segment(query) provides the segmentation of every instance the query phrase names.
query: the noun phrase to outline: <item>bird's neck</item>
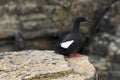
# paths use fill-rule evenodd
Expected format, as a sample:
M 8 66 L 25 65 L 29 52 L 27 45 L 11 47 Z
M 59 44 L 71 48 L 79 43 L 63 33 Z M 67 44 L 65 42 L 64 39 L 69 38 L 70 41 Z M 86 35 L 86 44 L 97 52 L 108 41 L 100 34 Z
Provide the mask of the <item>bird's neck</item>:
M 81 32 L 79 31 L 80 23 L 81 22 L 74 22 L 73 27 L 71 32 L 74 33 Z

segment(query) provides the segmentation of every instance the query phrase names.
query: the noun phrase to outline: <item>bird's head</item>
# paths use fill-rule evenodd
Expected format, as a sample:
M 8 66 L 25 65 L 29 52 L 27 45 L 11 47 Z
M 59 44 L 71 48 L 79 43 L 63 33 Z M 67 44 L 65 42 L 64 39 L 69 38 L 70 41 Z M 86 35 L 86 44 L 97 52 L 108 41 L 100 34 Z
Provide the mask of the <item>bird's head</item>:
M 76 22 L 90 22 L 90 20 L 82 16 L 80 16 L 76 18 L 75 21 Z

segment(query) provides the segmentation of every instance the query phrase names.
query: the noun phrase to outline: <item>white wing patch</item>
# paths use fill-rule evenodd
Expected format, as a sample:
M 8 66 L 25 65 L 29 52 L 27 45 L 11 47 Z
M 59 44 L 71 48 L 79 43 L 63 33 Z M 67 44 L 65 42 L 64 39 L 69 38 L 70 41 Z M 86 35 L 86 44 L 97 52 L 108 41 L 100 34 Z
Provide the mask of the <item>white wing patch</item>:
M 68 48 L 74 41 L 75 40 L 72 40 L 68 41 L 61 43 L 61 47 L 64 48 Z

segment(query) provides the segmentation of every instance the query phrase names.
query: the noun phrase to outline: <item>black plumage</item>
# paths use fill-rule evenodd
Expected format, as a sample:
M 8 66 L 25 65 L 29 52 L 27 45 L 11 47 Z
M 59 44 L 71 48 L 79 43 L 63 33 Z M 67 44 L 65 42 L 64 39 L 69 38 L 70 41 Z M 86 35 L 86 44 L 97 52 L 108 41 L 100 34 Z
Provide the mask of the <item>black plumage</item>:
M 73 53 L 77 53 L 81 48 L 81 47 L 83 44 L 84 40 L 82 35 L 79 29 L 80 25 L 80 21 L 81 22 L 89 21 L 84 17 L 80 16 L 81 17 L 77 17 L 74 22 L 73 27 L 70 33 L 65 36 L 62 41 L 58 44 L 57 45 L 55 52 L 56 53 L 61 54 L 67 56 L 68 56 Z

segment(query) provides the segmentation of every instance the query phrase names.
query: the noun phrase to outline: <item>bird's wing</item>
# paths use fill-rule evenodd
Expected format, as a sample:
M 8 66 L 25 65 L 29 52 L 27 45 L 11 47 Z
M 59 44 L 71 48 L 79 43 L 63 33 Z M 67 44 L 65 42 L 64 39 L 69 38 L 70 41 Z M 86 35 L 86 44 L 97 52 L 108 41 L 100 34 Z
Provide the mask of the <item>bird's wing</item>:
M 74 36 L 73 38 L 74 35 L 70 33 L 71 34 L 66 35 L 62 41 L 61 40 L 60 46 L 65 49 L 69 48 L 70 44 L 71 46 L 74 41 Z
M 67 49 L 74 41 L 75 40 L 70 40 L 68 41 L 62 42 L 60 45 L 61 47 Z

